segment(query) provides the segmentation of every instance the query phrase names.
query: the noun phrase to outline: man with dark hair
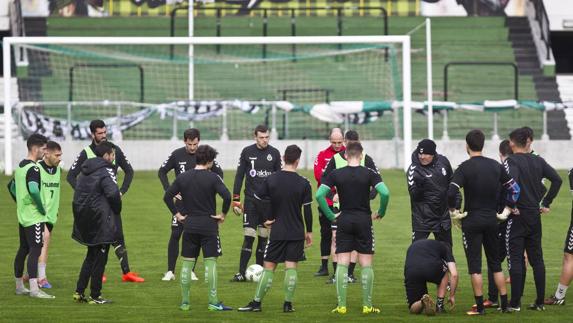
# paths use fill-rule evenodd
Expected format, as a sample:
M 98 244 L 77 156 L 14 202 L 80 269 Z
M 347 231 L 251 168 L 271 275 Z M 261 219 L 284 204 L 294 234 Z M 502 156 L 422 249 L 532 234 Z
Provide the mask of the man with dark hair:
M 251 311 L 256 312 L 261 311 L 261 302 L 273 282 L 274 273 L 278 263 L 285 263 L 285 276 L 284 280 L 285 300 L 283 304 L 283 312 L 295 312 L 292 303 L 298 278 L 297 267 L 298 262 L 305 260 L 304 248 L 312 245 L 312 212 L 310 204 L 312 203 L 312 189 L 307 179 L 296 173 L 302 151 L 297 145 L 291 145 L 286 148 L 283 158 L 285 164 L 283 169 L 270 175 L 258 189 L 254 196 L 258 199 L 270 199 L 271 211 L 271 217 L 265 222 L 265 226 L 272 227 L 269 240 L 265 248 L 264 261 L 264 270 L 257 287 L 254 299 L 246 306 L 238 309 L 241 311 Z M 300 209 L 304 209 L 304 224 L 302 213 Z
M 49 244 L 52 231 L 57 220 L 60 202 L 61 178 L 61 169 L 59 165 L 61 161 L 62 153 L 61 146 L 56 142 L 52 141 L 48 141 L 43 161 L 38 162 L 41 176 L 42 190 L 41 189 L 43 203 L 46 208 L 46 220 L 44 232 L 44 245 L 39 259 L 38 268 L 38 276 L 40 287 L 46 289 L 51 288 L 51 284 L 47 281 L 46 270 Z
M 507 226 L 506 235 L 508 242 L 508 260 L 510 268 L 510 275 L 512 283 L 510 307 L 515 311 L 519 311 L 524 285 L 523 275 L 525 270 L 524 255 L 526 250 L 529 262 L 532 266 L 537 295 L 536 301 L 527 308 L 534 310 L 544 310 L 545 277 L 545 268 L 541 244 L 542 228 L 540 214 L 549 212 L 550 204 L 556 196 L 562 183 L 561 179 L 557 173 L 544 159 L 529 152 L 527 148 L 528 133 L 521 128 L 510 132 L 510 145 L 514 154 L 507 159 L 507 167 L 511 175 L 522 189 L 517 205 L 517 214 L 510 215 Z M 543 196 L 544 190 L 542 182 L 542 177 L 551 180 L 551 185 L 545 196 Z
M 322 177 L 323 179 L 336 169 L 342 168 L 348 165 L 346 154 L 344 150 L 332 156 L 323 173 Z M 336 272 L 337 265 L 336 246 L 335 242 L 336 240 L 336 230 L 337 228 L 336 221 L 331 223 L 332 233 L 332 238 L 331 251 L 333 262 L 333 271 Z M 354 275 L 354 271 L 357 261 L 358 253 L 354 251 L 351 253 L 350 262 L 348 268 L 348 282 L 353 283 L 358 282 Z M 351 143 L 359 143 L 359 134 L 354 130 L 347 130 L 344 135 L 344 145 L 347 145 Z M 360 165 L 375 171 L 375 172 L 379 172 L 372 158 L 368 154 L 364 153 L 360 161 Z M 334 194 L 332 198 L 333 202 L 333 210 L 339 210 L 339 198 L 334 188 L 333 189 Z M 335 284 L 335 274 L 326 282 L 330 284 Z M 375 198 L 376 194 L 376 190 L 372 189 L 370 196 L 371 199 Z
M 510 211 L 505 208 L 506 204 L 505 198 L 500 196 L 498 207 L 498 247 L 497 245 L 499 260 L 502 264 L 506 257 L 506 252 L 505 235 L 507 224 L 507 217 Z M 499 291 L 496 286 L 492 268 L 488 267 L 488 299 L 484 301 L 484 308 L 499 307 L 498 299 Z M 509 155 L 513 154 L 508 140 L 504 139 L 499 146 L 499 155 L 501 163 L 504 164 Z M 506 283 L 511 281 L 508 276 L 506 279 Z M 477 303 L 472 307 L 477 309 Z
M 264 249 L 269 235 L 269 229 L 263 226 L 269 215 L 269 205 L 268 201 L 259 201 L 254 198 L 254 194 L 264 182 L 267 177 L 281 169 L 281 159 L 279 151 L 269 144 L 270 131 L 265 125 L 257 125 L 254 131 L 255 144 L 245 147 L 241 153 L 235 177 L 233 191 L 233 210 L 236 215 L 243 215 L 243 229 L 244 238 L 240 256 L 239 270 L 230 281 L 235 282 L 242 282 L 246 281 L 245 272 L 251 256 L 253 244 L 258 232 L 258 242 L 256 250 L 256 263 L 262 266 L 263 264 Z M 245 192 L 244 208 L 240 201 L 240 191 L 245 177 L 246 176 L 244 194 Z
M 190 299 L 189 301 L 191 271 L 201 250 L 203 252 L 205 269 L 205 276 L 209 291 L 209 301 L 208 310 L 213 311 L 226 311 L 231 309 L 219 301 L 217 294 L 217 259 L 222 253 L 218 230 L 218 226 L 223 223 L 230 207 L 231 197 L 220 176 L 211 171 L 217 153 L 215 149 L 207 145 L 200 145 L 196 151 L 196 163 L 195 167 L 179 175 L 172 184 L 165 192 L 164 201 L 171 212 L 184 227 L 182 249 L 181 255 L 183 262 L 180 278 L 180 282 L 182 290 L 182 301 L 179 309 L 186 311 L 190 310 Z M 223 200 L 222 213 L 216 214 L 216 197 L 217 193 Z M 181 195 L 182 207 L 177 207 L 173 200 L 177 195 Z
M 361 279 L 363 295 L 363 314 L 379 313 L 380 309 L 372 306 L 372 294 L 374 275 L 372 268 L 372 262 L 374 251 L 374 237 L 372 220 L 384 217 L 389 199 L 389 191 L 377 171 L 361 166 L 363 158 L 363 148 L 359 142 L 352 142 L 347 144 L 346 154 L 347 166 L 335 170 L 322 179 L 321 185 L 316 194 L 316 198 L 322 210 L 329 220 L 337 220 L 336 250 L 338 262 L 335 281 L 338 297 L 338 304 L 333 313 L 343 314 L 347 313 L 346 304 L 346 295 L 348 280 L 348 268 L 352 251 L 358 251 L 358 260 L 361 266 Z M 334 214 L 328 206 L 325 197 L 330 191 L 332 187 L 336 187 L 340 202 L 340 213 Z M 372 213 L 370 207 L 370 193 L 372 187 L 380 194 L 380 206 L 377 212 Z
M 408 167 L 407 176 L 408 189 L 410 197 L 412 222 L 412 242 L 422 239 L 427 239 L 432 232 L 436 240 L 443 241 L 452 247 L 451 221 L 448 210 L 447 192 L 453 173 L 449 160 L 444 156 L 437 153 L 435 142 L 429 139 L 424 139 L 418 143 L 416 150 L 412 154 L 412 164 Z
M 324 150 L 319 152 L 314 163 L 314 175 L 318 188 L 320 185 L 322 176 L 328 164 L 334 155 L 345 149 L 343 139 L 344 137 L 341 128 L 333 128 L 329 136 L 330 146 Z M 331 222 L 327 219 L 319 208 L 319 221 L 321 230 L 320 233 L 321 240 L 320 244 L 321 260 L 321 266 L 314 276 L 328 276 L 328 259 L 331 254 L 332 246 L 332 239 L 333 231 Z M 334 191 L 326 197 L 329 207 L 333 208 L 333 203 L 332 198 L 336 192 Z M 335 257 L 334 252 L 331 256 Z M 335 260 L 333 257 L 333 263 Z
M 424 239 L 413 242 L 408 248 L 404 268 L 404 280 L 408 305 L 411 314 L 419 314 L 423 312 L 427 315 L 434 315 L 437 311 L 441 313 L 445 312 L 444 302 L 449 282 L 450 292 L 448 302 L 453 308 L 455 305 L 455 296 L 458 283 L 458 276 L 457 269 L 450 246 L 444 242 L 434 240 Z M 428 281 L 437 285 L 437 305 L 428 293 L 427 285 Z
M 571 218 L 570 225 L 568 229 L 565 241 L 563 261 L 562 269 L 559 282 L 555 294 L 545 299 L 545 305 L 565 305 L 565 297 L 569 285 L 573 279 L 573 204 L 572 202 Z M 570 189 L 573 194 L 573 169 L 571 169 L 568 174 Z
M 56 142 L 48 140 L 43 160 L 37 163 L 39 165 L 41 188 L 40 190 L 42 201 L 46 211 L 46 220 L 43 235 L 43 245 L 41 253 L 38 260 L 38 283 L 40 288 L 47 289 L 51 288 L 51 284 L 47 281 L 46 272 L 48 247 L 53 227 L 57 220 L 60 197 L 60 184 L 61 172 L 58 166 L 61 160 L 62 153 L 60 145 Z M 16 201 L 15 181 L 11 180 L 8 187 L 13 199 Z
M 109 247 L 117 239 L 115 217 L 119 217 L 122 209 L 121 193 L 118 187 L 112 163 L 115 158 L 115 145 L 105 141 L 99 144 L 94 150 L 95 158 L 91 158 L 82 163 L 81 174 L 78 178 L 75 189 L 72 206 L 74 220 L 72 238 L 81 244 L 87 246 L 88 250 L 78 278 L 76 290 L 73 296 L 74 301 L 81 303 L 87 302 L 91 304 L 106 304 L 112 301 L 101 297 L 102 279 L 108 257 Z M 90 282 L 90 297 L 86 299 L 84 292 L 87 287 Z
M 176 177 L 188 170 L 196 168 L 196 151 L 200 141 L 200 130 L 191 128 L 184 131 L 183 138 L 185 146 L 174 150 L 164 162 L 159 169 L 158 176 L 165 192 L 170 187 L 168 173 L 173 170 Z M 171 224 L 171 233 L 168 245 L 168 258 L 167 267 L 168 271 L 164 275 L 162 280 L 165 281 L 175 280 L 175 271 L 177 258 L 179 251 L 179 242 L 183 232 L 183 225 L 174 217 L 172 217 Z M 211 170 L 223 179 L 223 171 L 215 160 Z M 181 207 L 180 195 L 176 195 L 176 206 Z M 191 274 L 192 280 L 198 280 L 194 272 L 194 267 Z
M 482 244 L 485 251 L 488 267 L 493 273 L 494 280 L 500 294 L 502 311 L 507 313 L 507 294 L 504 275 L 501 266 L 499 252 L 497 213 L 500 196 L 506 196 L 505 205 L 514 208 L 520 194 L 520 188 L 510 176 L 504 166 L 493 160 L 482 155 L 485 139 L 484 133 L 480 130 L 475 129 L 468 132 L 466 136 L 466 149 L 470 159 L 466 160 L 456 169 L 448 191 L 448 205 L 452 212 L 457 208 L 458 204 L 457 198 L 460 188 L 464 188 L 464 197 L 465 201 L 464 210 L 468 215 L 461 220 L 463 244 L 467 259 L 469 272 L 477 307 L 466 313 L 470 315 L 481 315 L 485 314 L 482 286 L 481 261 Z M 505 191 L 501 191 L 502 185 Z
M 100 144 L 107 141 L 107 129 L 103 120 L 92 120 L 90 124 L 90 128 L 92 140 L 91 144 L 83 149 L 72 165 L 67 176 L 67 180 L 74 190 L 76 186 L 76 181 L 82 166 L 85 161 L 96 157 L 95 150 Z M 122 226 L 121 216 L 119 215 L 115 217 L 117 229 L 116 232 L 118 235 L 113 245 L 116 255 L 119 260 L 122 271 L 122 281 L 127 282 L 144 282 L 143 278 L 139 277 L 137 273 L 131 272 L 129 264 L 128 257 Z M 117 145 L 111 143 L 114 149 L 115 157 L 111 162 L 115 177 L 117 175 L 118 167 L 124 171 L 125 175 L 120 191 L 122 196 L 127 192 L 132 181 L 134 173 L 133 169 L 123 152 Z M 103 279 L 107 280 L 104 274 Z
M 46 209 L 42 197 L 42 178 L 37 162 L 43 158 L 48 140 L 45 136 L 38 134 L 33 134 L 27 140 L 28 153 L 26 158 L 21 161 L 15 171 L 14 178 L 9 184 L 10 190 L 17 203 L 17 211 L 19 226 L 19 232 L 20 244 L 14 260 L 14 270 L 16 287 L 15 294 L 20 295 L 27 295 L 36 298 L 51 299 L 56 297 L 46 293 L 39 288 L 38 275 L 38 260 L 43 247 L 43 235 L 46 219 Z M 24 265 L 26 258 L 30 289 L 25 288 L 23 280 Z

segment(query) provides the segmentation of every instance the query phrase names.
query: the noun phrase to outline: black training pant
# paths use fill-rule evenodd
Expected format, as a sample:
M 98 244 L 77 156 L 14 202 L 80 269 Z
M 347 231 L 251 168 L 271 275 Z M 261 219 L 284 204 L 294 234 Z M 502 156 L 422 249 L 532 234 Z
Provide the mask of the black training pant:
M 33 279 L 37 278 L 38 272 L 38 261 L 43 245 L 43 241 L 44 223 L 39 223 L 26 227 L 19 224 L 19 236 L 20 242 L 18 250 L 14 260 L 14 273 L 16 278 L 21 278 L 23 275 L 24 266 L 27 257 L 27 269 L 29 277 Z
M 332 233 L 331 222 L 322 212 L 319 207 L 319 216 L 320 230 L 321 238 L 320 247 L 321 257 L 325 257 L 329 256 L 331 252 L 332 238 Z
M 508 238 L 507 253 L 510 275 L 512 283 L 511 290 L 511 307 L 519 307 L 521 297 L 523 293 L 524 285 L 525 266 L 524 259 L 524 251 L 526 251 L 528 256 L 529 262 L 533 269 L 534 278 L 537 295 L 536 304 L 543 304 L 545 291 L 545 268 L 542 249 L 542 228 L 540 215 L 538 210 L 526 210 L 520 209 L 520 214 L 515 216 L 511 216 L 508 222 L 506 230 L 506 237 Z
M 77 292 L 83 295 L 89 281 L 90 283 L 90 296 L 95 299 L 101 295 L 102 283 L 102 279 L 107 262 L 110 244 L 106 244 L 104 245 L 88 246 L 87 253 L 83 263 L 77 283 L 76 293 Z

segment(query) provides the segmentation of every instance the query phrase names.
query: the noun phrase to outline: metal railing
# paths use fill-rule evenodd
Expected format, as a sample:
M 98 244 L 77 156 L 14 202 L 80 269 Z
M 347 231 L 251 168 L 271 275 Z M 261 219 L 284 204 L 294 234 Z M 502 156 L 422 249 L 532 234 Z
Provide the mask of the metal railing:
M 541 39 L 544 43 L 546 48 L 546 59 L 550 61 L 551 55 L 551 51 L 550 28 L 550 24 L 547 12 L 544 5 L 543 0 L 532 0 L 535 10 L 535 18 L 538 23 L 540 29 Z
M 514 75 L 514 100 L 518 101 L 519 97 L 519 77 L 518 79 L 519 71 L 518 66 L 513 62 L 465 62 L 461 61 L 459 62 L 451 62 L 446 64 L 444 68 L 444 101 L 448 101 L 448 71 L 450 66 L 458 65 L 462 65 L 491 66 L 509 66 L 513 67 Z M 498 114 L 496 110 L 493 114 L 493 133 L 492 140 L 499 140 L 498 129 Z M 447 109 L 444 113 L 444 129 L 443 138 L 448 138 L 447 127 Z
M 269 18 L 269 11 L 284 11 L 286 10 L 290 12 L 290 36 L 297 36 L 296 20 L 297 16 L 296 11 L 317 10 L 332 10 L 336 12 L 336 18 L 337 22 L 336 27 L 338 37 L 343 35 L 343 11 L 350 8 L 324 7 L 302 7 L 300 8 L 291 8 L 287 9 L 281 8 L 252 8 L 251 11 L 256 12 L 262 12 L 263 23 L 262 26 L 262 36 L 268 36 Z M 232 7 L 226 8 L 213 8 L 195 7 L 195 10 L 212 10 L 216 11 L 216 36 L 218 37 L 222 36 L 222 11 L 237 9 Z M 349 9 L 366 10 L 380 10 L 383 21 L 382 29 L 383 35 L 388 35 L 388 14 L 386 9 L 382 7 L 353 7 Z M 172 9 L 170 16 L 170 36 L 175 37 L 175 22 L 178 10 L 189 10 L 189 6 L 180 6 Z M 174 59 L 174 46 L 170 45 L 170 58 Z M 262 57 L 266 59 L 266 45 L 262 45 Z M 296 47 L 293 43 L 292 48 L 293 57 L 296 57 Z M 220 45 L 216 45 L 216 49 L 217 53 L 220 53 Z M 337 48 L 341 49 L 343 45 L 339 44 Z M 386 60 L 388 54 L 386 49 Z

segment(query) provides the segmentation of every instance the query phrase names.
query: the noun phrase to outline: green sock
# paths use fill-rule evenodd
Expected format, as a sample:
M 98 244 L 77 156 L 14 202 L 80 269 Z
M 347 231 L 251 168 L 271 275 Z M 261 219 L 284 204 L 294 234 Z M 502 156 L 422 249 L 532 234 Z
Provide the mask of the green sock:
M 196 261 L 194 260 L 188 260 L 184 259 L 182 265 L 182 267 L 180 277 L 180 281 L 182 296 L 182 303 L 190 304 L 189 303 L 190 286 L 191 276 L 191 269 Z
M 218 304 L 219 302 L 217 292 L 217 273 L 216 258 L 204 258 L 205 271 L 205 275 L 207 280 L 209 293 L 208 299 L 210 304 Z
M 348 265 L 343 265 L 339 263 L 337 266 L 336 275 L 336 287 L 338 298 L 338 307 L 346 307 L 346 297 L 348 281 Z
M 372 307 L 372 294 L 374 275 L 371 265 L 366 267 L 361 268 L 361 278 L 363 298 L 363 306 Z
M 272 284 L 274 273 L 273 271 L 268 269 L 264 269 L 263 273 L 257 287 L 254 300 L 258 302 L 261 302 L 267 292 L 270 288 Z
M 285 272 L 284 284 L 285 294 L 285 301 L 288 302 L 292 302 L 293 299 L 297 281 L 297 270 L 294 268 L 288 268 Z

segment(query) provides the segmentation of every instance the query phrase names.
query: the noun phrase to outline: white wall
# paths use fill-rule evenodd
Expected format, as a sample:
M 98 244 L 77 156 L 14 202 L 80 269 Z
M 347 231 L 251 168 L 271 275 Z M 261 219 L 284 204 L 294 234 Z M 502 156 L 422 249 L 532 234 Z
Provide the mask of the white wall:
M 547 12 L 550 23 L 550 30 L 553 31 L 573 31 L 573 28 L 565 29 L 563 27 L 563 21 L 568 19 L 569 24 L 573 24 L 573 1 L 569 0 L 545 0 L 543 2 Z
M 136 170 L 157 170 L 173 149 L 183 146 L 181 141 L 124 141 L 116 143 L 121 147 Z M 573 165 L 573 141 L 552 141 L 544 142 L 539 140 L 533 143 L 534 149 L 554 167 L 558 169 L 571 169 Z M 402 149 L 400 144 L 396 149 L 396 144 L 392 141 L 368 141 L 363 143 L 366 151 L 374 160 L 379 168 L 385 169 L 392 168 L 402 168 Z M 225 143 L 218 141 L 209 141 L 205 140 L 200 143 L 213 145 L 219 152 L 218 160 L 224 169 L 236 169 L 239 155 L 244 146 L 252 144 L 254 141 L 230 141 Z M 312 169 L 315 156 L 321 150 L 328 146 L 328 141 L 303 140 L 299 141 L 276 141 L 272 144 L 282 152 L 288 144 L 298 144 L 303 151 L 301 162 L 301 168 Z M 451 140 L 447 142 L 437 141 L 437 149 L 439 153 L 448 157 L 454 168 L 467 158 L 465 150 L 465 142 L 461 140 Z M 89 142 L 62 142 L 64 167 L 68 169 L 75 158 Z M 14 145 L 14 166 L 26 156 L 26 147 L 24 143 L 20 142 Z M 484 150 L 485 155 L 492 158 L 498 159 L 497 152 L 499 142 L 488 141 Z M 3 161 L 3 148 L 0 152 L 0 161 Z

